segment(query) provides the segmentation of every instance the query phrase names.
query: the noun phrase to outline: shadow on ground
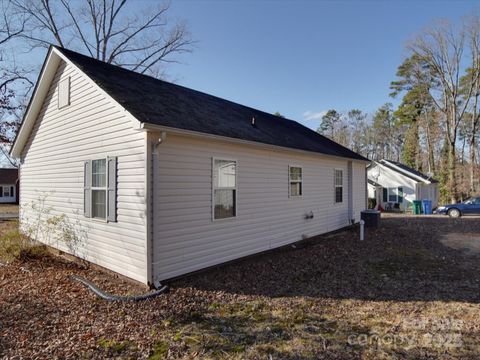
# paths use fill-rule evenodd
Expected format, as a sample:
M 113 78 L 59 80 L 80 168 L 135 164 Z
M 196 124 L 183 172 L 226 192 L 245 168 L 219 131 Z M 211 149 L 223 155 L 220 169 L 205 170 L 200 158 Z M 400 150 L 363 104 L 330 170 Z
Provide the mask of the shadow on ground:
M 359 242 L 357 228 L 315 238 L 300 248 L 286 248 L 218 267 L 174 282 L 172 286 L 190 286 L 199 289 L 249 295 L 262 295 L 270 297 L 301 296 L 343 299 L 409 301 L 461 301 L 478 303 L 480 299 L 480 220 L 476 218 L 451 219 L 444 217 L 389 217 L 382 220 L 380 229 L 367 231 L 365 241 Z

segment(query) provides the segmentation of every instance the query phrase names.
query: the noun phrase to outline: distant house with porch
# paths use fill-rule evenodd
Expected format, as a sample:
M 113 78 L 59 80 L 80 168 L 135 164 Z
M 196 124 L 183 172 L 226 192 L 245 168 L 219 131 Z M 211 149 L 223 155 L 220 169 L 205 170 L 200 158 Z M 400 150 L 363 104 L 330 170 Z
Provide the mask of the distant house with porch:
M 431 200 L 433 208 L 437 207 L 439 195 L 438 181 L 429 176 L 398 162 L 383 159 L 385 160 L 373 161 L 367 169 L 368 183 L 368 198 L 376 200 L 376 204 L 385 209 L 396 210 L 405 210 L 409 207 L 412 207 L 413 200 Z
M 14 168 L 0 168 L 0 203 L 18 203 L 18 169 Z

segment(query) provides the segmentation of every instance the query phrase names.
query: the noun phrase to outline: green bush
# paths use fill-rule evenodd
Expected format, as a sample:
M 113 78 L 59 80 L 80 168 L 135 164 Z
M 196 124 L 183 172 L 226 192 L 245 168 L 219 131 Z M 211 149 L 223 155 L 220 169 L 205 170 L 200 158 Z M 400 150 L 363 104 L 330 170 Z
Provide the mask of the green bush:
M 377 205 L 376 200 L 375 198 L 368 198 L 368 209 L 374 209 L 376 206 Z

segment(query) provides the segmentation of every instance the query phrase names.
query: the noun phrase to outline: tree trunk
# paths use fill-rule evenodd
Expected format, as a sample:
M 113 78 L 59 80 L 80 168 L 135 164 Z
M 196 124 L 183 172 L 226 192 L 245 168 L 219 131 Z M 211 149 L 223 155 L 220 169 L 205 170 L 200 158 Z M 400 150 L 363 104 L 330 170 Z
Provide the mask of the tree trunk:
M 470 163 L 469 175 L 470 195 L 476 195 L 475 177 L 476 159 L 476 137 L 478 118 L 478 102 L 479 98 L 478 94 L 480 89 L 478 87 L 478 82 L 475 84 L 477 85 L 475 93 L 473 108 L 473 112 L 471 120 L 470 139 L 469 143 Z
M 430 119 L 427 113 L 425 113 L 425 131 L 426 135 L 427 153 L 428 166 L 429 172 L 435 174 L 436 172 L 434 149 L 432 138 L 430 122 Z
M 448 186 L 450 193 L 451 203 L 456 203 L 458 196 L 457 192 L 456 169 L 456 155 L 455 142 L 449 142 L 449 146 L 448 167 Z
M 470 140 L 469 149 L 469 157 L 470 167 L 469 169 L 470 195 L 475 195 L 476 193 L 475 179 L 476 157 L 476 146 L 475 135 L 472 135 Z

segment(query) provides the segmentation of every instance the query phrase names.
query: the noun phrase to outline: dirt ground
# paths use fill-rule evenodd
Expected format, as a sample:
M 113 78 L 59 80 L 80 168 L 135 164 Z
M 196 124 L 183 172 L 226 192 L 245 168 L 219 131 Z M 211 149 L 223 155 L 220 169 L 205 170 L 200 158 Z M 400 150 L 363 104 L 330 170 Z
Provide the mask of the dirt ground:
M 14 204 L 0 204 L 0 214 L 18 214 L 19 210 L 19 206 Z
M 459 218 L 390 215 L 383 218 L 379 230 L 367 230 L 365 242 L 358 241 L 358 228 L 317 238 L 295 249 L 289 248 L 222 266 L 172 282 L 170 292 L 155 299 L 137 303 L 109 303 L 97 298 L 80 284 L 71 280 L 69 274 L 78 274 L 117 294 L 131 294 L 146 291 L 142 287 L 106 272 L 81 266 L 58 257 L 40 255 L 0 266 L 0 357 L 49 359 L 56 358 L 161 358 L 297 359 L 480 359 L 480 255 L 477 250 L 480 239 L 480 218 Z

